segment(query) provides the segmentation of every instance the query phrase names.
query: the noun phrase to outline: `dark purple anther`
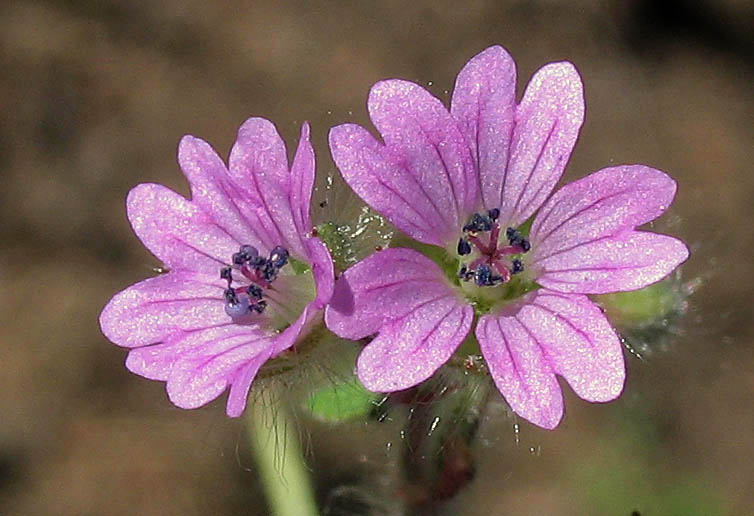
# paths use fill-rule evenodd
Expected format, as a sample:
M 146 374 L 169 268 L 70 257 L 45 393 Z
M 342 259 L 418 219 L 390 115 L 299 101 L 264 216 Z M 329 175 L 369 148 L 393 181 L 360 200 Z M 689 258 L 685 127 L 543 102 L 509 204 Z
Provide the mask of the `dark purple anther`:
M 250 298 L 259 300 L 263 298 L 263 293 L 262 289 L 258 286 L 253 284 L 248 287 L 247 292 Z
M 524 271 L 524 267 L 522 261 L 517 258 L 512 260 L 512 265 L 511 274 L 516 274 L 520 273 Z
M 506 231 L 506 236 L 511 246 L 517 246 L 521 248 L 524 253 L 528 252 L 532 246 L 529 241 L 519 230 L 512 228 L 508 228 Z
M 477 286 L 489 286 L 493 285 L 493 277 L 492 272 L 490 268 L 487 264 L 481 264 L 475 271 L 474 275 L 474 279 Z
M 280 269 L 288 263 L 289 255 L 288 250 L 281 246 L 274 247 L 267 258 L 260 256 L 257 248 L 250 245 L 241 245 L 238 252 L 234 253 L 231 258 L 232 264 L 221 268 L 220 277 L 228 282 L 228 287 L 223 293 L 226 314 L 235 319 L 255 313 L 261 314 L 267 307 L 264 291 L 277 276 Z M 232 287 L 234 281 L 245 283 L 236 287 Z M 233 268 L 237 273 L 237 277 L 233 278 Z
M 500 210 L 497 208 L 495 208 L 488 211 L 488 216 L 494 223 L 498 219 L 500 214 Z
M 258 250 L 254 246 L 248 245 L 242 245 L 239 251 L 245 255 L 247 261 L 250 261 L 258 256 Z
M 235 291 L 231 288 L 229 288 L 223 291 L 225 292 L 223 293 L 225 300 L 228 305 L 234 305 L 239 303 L 239 301 Z
M 281 246 L 276 246 L 270 254 L 269 262 L 277 269 L 282 267 L 287 264 L 289 255 L 288 250 Z
M 246 259 L 244 253 L 239 252 L 232 254 L 232 260 L 233 264 L 238 266 L 243 265 L 246 261 Z
M 258 250 L 254 246 L 248 245 L 242 245 L 239 250 L 239 252 L 233 254 L 232 258 L 233 264 L 240 266 L 248 262 L 254 261 L 258 256 Z
M 478 214 L 480 213 L 475 213 L 472 217 L 470 221 L 463 227 L 463 232 L 480 232 L 489 231 L 492 227 L 492 222 L 489 217 Z
M 462 281 L 469 281 L 474 278 L 475 274 L 473 270 L 469 270 L 464 264 L 459 271 L 458 276 Z
M 273 281 L 277 277 L 278 269 L 274 266 L 272 262 L 268 260 L 259 269 L 261 273 L 264 280 L 269 283 Z
M 472 250 L 471 246 L 469 242 L 463 238 L 460 238 L 457 247 L 457 251 L 459 255 L 466 255 L 470 254 Z

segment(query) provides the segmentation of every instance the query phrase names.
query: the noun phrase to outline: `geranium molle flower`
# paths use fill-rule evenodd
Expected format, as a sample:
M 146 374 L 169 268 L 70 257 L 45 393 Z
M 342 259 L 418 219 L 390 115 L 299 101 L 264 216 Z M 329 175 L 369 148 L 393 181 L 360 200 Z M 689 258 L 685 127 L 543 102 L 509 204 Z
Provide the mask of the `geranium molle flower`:
M 103 310 L 99 320 L 103 333 L 116 344 L 130 349 L 125 365 L 133 372 L 145 377 L 166 382 L 169 399 L 180 408 L 196 408 L 213 400 L 228 388 L 227 415 L 235 417 L 243 412 L 252 380 L 265 362 L 293 346 L 308 330 L 332 295 L 334 279 L 331 257 L 323 243 L 311 235 L 310 204 L 315 172 L 315 159 L 306 122 L 302 128 L 298 149 L 289 169 L 285 145 L 271 121 L 252 117 L 241 126 L 227 166 L 208 143 L 188 135 L 179 142 L 178 164 L 190 183 L 192 197 L 190 201 L 159 184 L 140 184 L 130 192 L 127 201 L 128 218 L 139 239 L 165 266 L 168 273 L 139 282 L 116 295 Z
M 330 148 L 342 175 L 356 193 L 421 247 L 435 260 L 411 248 L 392 248 L 375 253 L 346 271 L 336 284 L 335 293 L 325 315 L 328 327 L 342 337 L 357 339 L 377 334 L 358 358 L 358 376 L 369 390 L 387 392 L 405 389 L 424 381 L 447 361 L 470 332 L 476 317 L 475 336 L 496 386 L 516 413 L 541 427 L 555 428 L 563 415 L 563 401 L 556 375 L 562 375 L 581 399 L 598 402 L 612 400 L 622 392 L 625 374 L 621 342 L 598 306 L 585 295 L 639 289 L 666 276 L 689 255 L 684 243 L 674 238 L 635 229 L 663 214 L 674 198 L 676 183 L 662 172 L 640 164 L 609 167 L 568 185 L 547 199 L 564 170 L 585 116 L 581 78 L 570 62 L 548 63 L 533 76 L 520 102 L 515 99 L 516 73 L 514 61 L 504 49 L 495 45 L 471 59 L 457 77 L 450 110 L 421 86 L 402 80 L 381 81 L 372 88 L 368 100 L 369 115 L 384 140 L 382 144 L 361 126 L 346 124 L 331 129 Z

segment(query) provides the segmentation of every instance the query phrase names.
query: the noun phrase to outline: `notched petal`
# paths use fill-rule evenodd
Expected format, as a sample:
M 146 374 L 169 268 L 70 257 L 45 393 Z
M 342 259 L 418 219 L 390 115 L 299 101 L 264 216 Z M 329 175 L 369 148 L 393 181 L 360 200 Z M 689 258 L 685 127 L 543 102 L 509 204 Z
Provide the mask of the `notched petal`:
M 137 347 L 160 342 L 176 331 L 191 331 L 225 323 L 228 319 L 223 307 L 222 294 L 223 290 L 222 286 L 190 274 L 175 272 L 144 280 L 129 287 L 112 298 L 100 314 L 100 324 L 102 331 L 107 338 L 116 344 L 125 347 Z
M 663 279 L 688 258 L 689 254 L 688 249 L 682 241 L 669 236 L 647 232 L 627 231 L 614 236 L 602 238 L 551 254 L 547 259 L 537 262 L 541 272 L 537 280 L 539 284 L 549 289 L 564 292 L 591 294 L 599 294 L 640 289 Z
M 216 338 L 204 344 L 183 352 L 178 360 L 174 362 L 166 385 L 169 398 L 177 407 L 189 409 L 197 408 L 206 404 L 215 399 L 229 387 L 233 390 L 233 397 L 229 398 L 228 415 L 240 415 L 245 405 L 245 398 L 254 375 L 258 369 L 272 355 L 271 340 L 267 337 L 258 335 L 238 334 L 229 335 Z M 241 383 L 234 389 L 232 388 L 237 379 Z
M 550 429 L 558 425 L 563 413 L 563 399 L 555 375 L 562 375 L 580 398 L 594 402 L 605 402 L 617 398 L 622 391 L 625 379 L 624 361 L 620 340 L 599 308 L 585 296 L 554 293 L 543 289 L 528 294 L 499 313 L 486 315 L 480 319 L 476 332 L 482 351 L 496 385 L 516 413 L 539 426 Z
M 353 124 L 344 124 L 331 129 L 329 139 L 332 156 L 346 183 L 368 204 L 385 217 L 398 228 L 417 240 L 430 244 L 443 245 L 448 229 L 440 213 L 414 176 L 407 171 L 404 164 L 381 144 L 365 129 Z
M 451 113 L 457 121 L 470 149 L 478 170 L 483 206 L 490 208 L 500 207 L 502 187 L 507 171 L 516 112 L 516 67 L 512 57 L 501 46 L 493 46 L 476 55 L 468 62 L 457 76 L 451 104 Z
M 199 271 L 214 275 L 239 245 L 230 233 L 207 213 L 180 195 L 161 185 L 155 184 L 140 184 L 130 191 L 127 200 L 127 209 L 129 221 L 137 235 L 146 247 L 160 260 L 174 270 Z
M 264 118 L 250 118 L 239 129 L 237 139 L 231 151 L 229 161 L 229 172 L 238 188 L 258 207 L 256 215 L 265 230 L 278 245 L 283 245 L 298 256 L 305 256 L 291 203 L 292 182 L 287 160 L 285 144 L 272 123 Z
M 449 359 L 471 329 L 474 313 L 471 305 L 465 305 L 453 296 L 447 296 L 418 305 L 409 313 L 381 327 L 378 335 L 362 352 L 357 361 L 357 373 L 360 380 L 367 389 L 376 392 L 391 392 L 408 388 L 420 383 L 428 378 Z
M 513 227 L 518 226 L 526 220 L 541 206 L 552 190 L 562 174 L 574 147 L 584 118 L 584 97 L 581 79 L 575 67 L 569 62 L 550 63 L 535 73 L 528 85 L 521 103 L 517 106 L 509 160 L 502 187 L 500 220 Z
M 558 425 L 563 415 L 563 397 L 553 370 L 536 339 L 516 317 L 514 311 L 509 311 L 503 314 L 494 315 L 490 314 L 481 317 L 476 327 L 476 336 L 494 383 L 515 413 L 540 427 L 552 429 Z
M 456 295 L 444 276 L 442 271 L 435 263 L 416 251 L 402 248 L 391 248 L 376 253 L 351 267 L 337 280 L 332 300 L 325 313 L 325 320 L 329 329 L 341 337 L 356 340 L 374 334 L 387 322 L 404 316 L 419 306 L 433 299 Z
M 530 238 L 535 260 L 543 260 L 557 252 L 635 228 L 654 219 L 663 213 L 671 205 L 676 189 L 676 182 L 661 171 L 642 165 L 624 165 L 604 169 L 564 186 L 551 197 L 537 215 L 533 223 Z
M 600 309 L 584 295 L 568 295 L 539 291 L 532 295 L 517 317 L 537 340 L 554 371 L 565 378 L 576 394 L 583 399 L 594 402 L 605 402 L 617 398 L 622 391 L 625 379 L 625 370 L 622 347 L 619 338 Z

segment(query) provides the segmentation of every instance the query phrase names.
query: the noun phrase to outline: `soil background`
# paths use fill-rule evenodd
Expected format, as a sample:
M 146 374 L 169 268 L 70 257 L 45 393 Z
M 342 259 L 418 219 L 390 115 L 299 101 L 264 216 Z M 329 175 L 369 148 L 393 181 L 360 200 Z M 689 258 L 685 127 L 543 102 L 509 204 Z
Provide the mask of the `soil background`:
M 241 122 L 251 115 L 273 119 L 291 149 L 303 120 L 311 122 L 320 175 L 336 172 L 325 144 L 328 127 L 348 121 L 368 125 L 364 99 L 375 81 L 395 76 L 417 81 L 447 101 L 455 75 L 470 57 L 492 44 L 503 44 L 517 60 L 520 93 L 533 72 L 548 61 L 571 60 L 584 77 L 587 117 L 564 181 L 618 163 L 646 163 L 668 172 L 680 183 L 676 202 L 658 226 L 688 241 L 693 253 L 683 271 L 684 281 L 702 281 L 671 344 L 640 359 L 627 355 L 629 377 L 624 397 L 608 405 L 589 405 L 568 393 L 566 418 L 557 431 L 548 432 L 510 418 L 500 406 L 488 411 L 474 452 L 476 476 L 444 509 L 447 514 L 477 515 L 690 514 L 754 514 L 754 340 L 752 304 L 754 220 L 754 4 L 746 1 L 555 0 L 450 2 L 442 0 L 322 2 L 285 1 L 8 1 L 0 8 L 0 514 L 134 514 L 269 514 L 247 448 L 243 422 L 224 418 L 222 400 L 196 411 L 179 411 L 168 402 L 162 384 L 133 376 L 122 366 L 126 353 L 101 336 L 96 318 L 113 293 L 149 275 L 156 262 L 134 236 L 125 218 L 124 199 L 129 189 L 140 182 L 161 182 L 185 194 L 189 191 L 174 159 L 179 138 L 190 133 L 208 140 L 226 157 Z M 372 424 L 337 428 L 307 422 L 303 431 L 321 505 L 336 515 L 332 502 L 353 486 L 365 494 L 385 486 L 394 461 L 386 450 L 396 436 Z

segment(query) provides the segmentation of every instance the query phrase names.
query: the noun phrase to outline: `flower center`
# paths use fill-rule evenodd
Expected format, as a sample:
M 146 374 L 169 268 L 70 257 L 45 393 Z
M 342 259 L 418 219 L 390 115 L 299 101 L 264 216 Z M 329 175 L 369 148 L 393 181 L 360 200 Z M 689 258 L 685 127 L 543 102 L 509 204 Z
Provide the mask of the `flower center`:
M 458 272 L 458 277 L 465 282 L 473 281 L 478 287 L 485 287 L 496 286 L 510 281 L 513 275 L 523 272 L 524 268 L 521 258 L 514 256 L 524 254 L 530 250 L 530 243 L 519 230 L 511 227 L 507 228 L 503 242 L 499 243 L 501 228 L 497 221 L 499 214 L 499 209 L 492 209 L 483 214 L 475 213 L 463 228 L 463 236 L 458 240 L 457 251 L 461 261 L 461 266 Z M 463 263 L 464 257 L 472 258 L 469 263 Z
M 220 277 L 227 281 L 227 287 L 224 292 L 225 306 L 225 311 L 232 319 L 236 320 L 254 313 L 260 314 L 265 311 L 267 304 L 265 300 L 265 289 L 270 289 L 272 282 L 277 278 L 279 271 L 289 262 L 289 253 L 283 246 L 277 246 L 271 250 L 268 258 L 261 256 L 256 248 L 250 245 L 242 245 L 238 251 L 232 255 L 230 266 L 223 267 L 220 271 Z M 233 286 L 233 282 L 242 284 L 239 286 Z

